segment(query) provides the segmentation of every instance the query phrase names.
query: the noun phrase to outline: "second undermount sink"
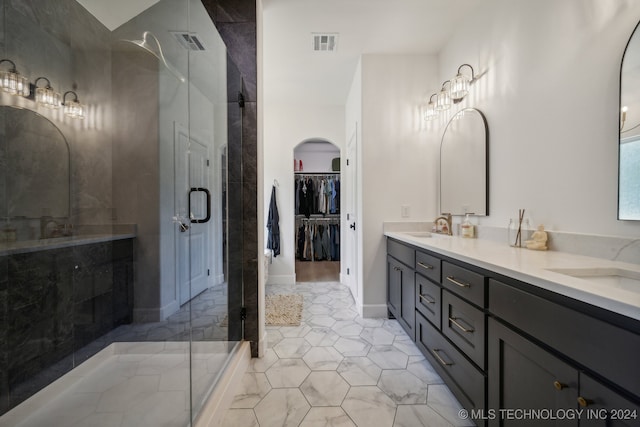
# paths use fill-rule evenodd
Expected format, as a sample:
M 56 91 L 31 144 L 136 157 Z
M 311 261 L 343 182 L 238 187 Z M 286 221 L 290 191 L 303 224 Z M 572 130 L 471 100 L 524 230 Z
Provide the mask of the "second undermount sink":
M 423 231 L 418 231 L 416 232 L 406 232 L 407 235 L 414 237 L 431 237 L 432 235 L 432 233 L 431 232 Z
M 553 268 L 547 270 L 554 272 L 589 281 L 590 282 L 616 288 L 623 289 L 635 292 L 640 292 L 640 272 L 617 268 Z

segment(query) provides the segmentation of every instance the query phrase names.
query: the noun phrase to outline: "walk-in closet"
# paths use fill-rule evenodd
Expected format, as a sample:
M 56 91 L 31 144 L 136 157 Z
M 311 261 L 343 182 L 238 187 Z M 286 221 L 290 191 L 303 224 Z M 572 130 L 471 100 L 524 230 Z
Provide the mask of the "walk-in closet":
M 295 249 L 295 269 L 297 282 L 316 282 L 339 281 L 340 267 L 340 152 L 338 147 L 326 141 L 314 140 L 299 144 L 294 151 Z

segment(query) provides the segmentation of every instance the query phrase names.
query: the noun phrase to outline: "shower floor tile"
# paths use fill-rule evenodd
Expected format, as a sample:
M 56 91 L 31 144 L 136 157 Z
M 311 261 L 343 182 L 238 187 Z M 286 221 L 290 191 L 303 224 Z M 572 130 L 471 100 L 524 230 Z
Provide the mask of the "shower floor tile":
M 190 416 L 189 395 L 192 382 L 189 374 L 191 365 L 193 386 L 203 392 L 214 383 L 223 368 L 229 354 L 230 342 L 203 342 L 193 343 L 191 361 L 189 356 L 190 346 L 188 342 L 129 342 L 112 344 L 83 364 L 36 394 L 0 418 L 0 426 L 33 427 L 49 426 L 53 427 L 94 426 L 98 427 L 123 426 L 175 427 L 188 425 Z

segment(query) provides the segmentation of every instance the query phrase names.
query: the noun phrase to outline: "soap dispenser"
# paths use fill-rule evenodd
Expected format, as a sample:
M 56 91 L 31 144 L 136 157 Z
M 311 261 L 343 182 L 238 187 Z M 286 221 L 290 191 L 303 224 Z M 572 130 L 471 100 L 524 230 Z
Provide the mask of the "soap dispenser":
M 475 235 L 475 227 L 471 222 L 469 218 L 469 214 L 465 214 L 465 217 L 461 225 L 461 236 L 467 238 L 473 238 Z

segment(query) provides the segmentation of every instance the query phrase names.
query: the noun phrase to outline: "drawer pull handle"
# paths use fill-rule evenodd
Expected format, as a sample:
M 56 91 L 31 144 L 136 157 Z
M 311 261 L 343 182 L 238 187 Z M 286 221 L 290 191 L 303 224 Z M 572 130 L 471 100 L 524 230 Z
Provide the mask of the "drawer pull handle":
M 554 383 L 553 384 L 556 389 L 561 391 L 562 390 L 567 387 L 569 386 L 558 381 L 554 381 Z
M 580 406 L 584 408 L 588 407 L 589 405 L 593 403 L 593 401 L 585 398 L 581 396 L 577 398 L 577 400 Z
M 474 331 L 474 329 L 470 328 L 465 328 L 464 326 L 457 322 L 458 318 L 453 317 L 449 317 L 449 321 L 452 323 L 462 331 L 466 333 L 473 333 Z
M 464 283 L 457 280 L 452 276 L 447 276 L 446 279 L 455 284 L 461 287 L 463 287 L 470 288 L 470 284 Z
M 437 359 L 442 365 L 447 366 L 451 366 L 454 364 L 451 362 L 447 362 L 439 355 L 440 349 L 433 349 L 432 352 Z
M 437 302 L 434 300 L 430 300 L 432 299 L 427 298 L 427 296 L 420 294 L 419 295 L 420 299 L 424 300 L 426 303 L 430 304 L 434 304 Z
M 430 269 L 428 270 L 434 269 L 434 266 L 426 264 L 422 262 L 418 262 L 418 265 L 426 269 Z

